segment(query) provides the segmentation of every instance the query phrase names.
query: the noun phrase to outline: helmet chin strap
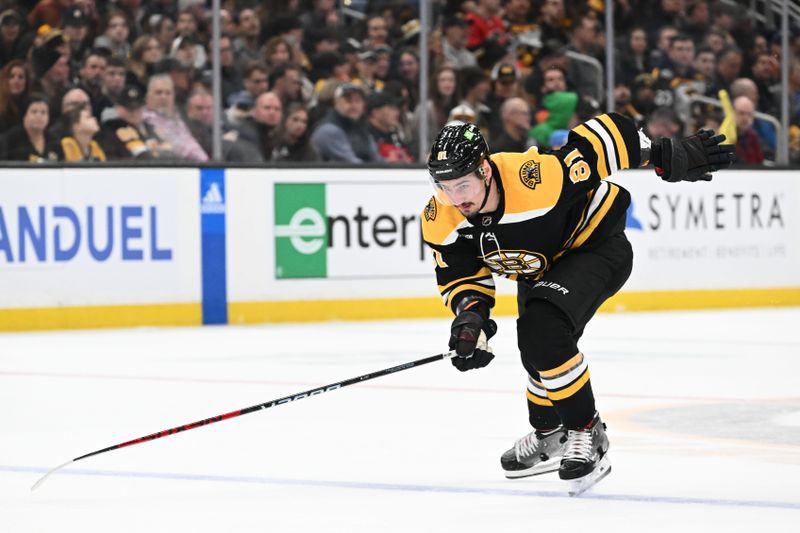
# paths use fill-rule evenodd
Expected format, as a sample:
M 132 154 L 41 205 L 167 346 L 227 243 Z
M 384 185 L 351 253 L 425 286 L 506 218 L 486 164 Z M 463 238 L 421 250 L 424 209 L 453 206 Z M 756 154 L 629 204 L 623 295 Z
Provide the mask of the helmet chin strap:
M 489 180 L 485 175 L 482 167 L 479 171 L 479 173 L 484 180 L 485 186 L 485 192 L 483 200 L 480 206 L 477 211 L 479 214 L 485 206 L 487 202 L 491 186 L 491 182 Z

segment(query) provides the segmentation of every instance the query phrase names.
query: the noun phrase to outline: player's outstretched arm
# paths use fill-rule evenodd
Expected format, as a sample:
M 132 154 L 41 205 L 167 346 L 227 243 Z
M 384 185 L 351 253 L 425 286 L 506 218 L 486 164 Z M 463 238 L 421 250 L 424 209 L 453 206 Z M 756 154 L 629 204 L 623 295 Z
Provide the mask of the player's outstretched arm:
M 713 130 L 699 130 L 696 134 L 679 140 L 667 138 L 659 138 L 652 141 L 650 157 L 658 175 L 666 181 L 671 182 L 685 181 L 711 180 L 711 173 L 721 169 L 728 168 L 735 160 L 735 145 L 721 143 L 726 139 L 725 135 L 714 135 Z

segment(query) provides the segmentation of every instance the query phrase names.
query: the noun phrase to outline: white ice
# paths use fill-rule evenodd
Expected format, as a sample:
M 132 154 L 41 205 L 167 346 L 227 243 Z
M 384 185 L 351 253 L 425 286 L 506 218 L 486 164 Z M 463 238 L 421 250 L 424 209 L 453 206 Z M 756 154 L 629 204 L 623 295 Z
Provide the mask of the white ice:
M 556 474 L 506 481 L 499 467 L 499 455 L 528 431 L 523 372 L 516 348 L 514 319 L 501 318 L 499 335 L 492 343 L 498 358 L 487 368 L 461 375 L 445 360 L 314 397 L 78 461 L 55 474 L 35 493 L 29 487 L 49 469 L 72 458 L 147 434 L 442 352 L 450 322 L 437 320 L 0 334 L 0 532 L 230 532 L 315 531 L 370 532 L 407 531 L 466 532 L 546 531 L 641 532 L 670 531 L 797 531 L 800 509 L 800 308 L 709 312 L 598 314 L 579 343 L 589 362 L 599 410 L 608 426 L 613 470 L 605 480 L 579 498 L 570 498 Z

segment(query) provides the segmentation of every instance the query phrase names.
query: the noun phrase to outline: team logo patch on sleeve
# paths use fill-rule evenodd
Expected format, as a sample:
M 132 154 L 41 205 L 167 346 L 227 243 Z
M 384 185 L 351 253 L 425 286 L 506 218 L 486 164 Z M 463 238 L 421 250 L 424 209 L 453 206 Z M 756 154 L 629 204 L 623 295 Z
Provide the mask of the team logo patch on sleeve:
M 431 221 L 435 220 L 437 214 L 437 210 L 436 205 L 434 198 L 431 198 L 424 210 L 424 216 L 427 221 Z
M 541 183 L 540 164 L 532 160 L 528 160 L 520 167 L 520 179 L 525 186 L 531 189 L 535 189 L 537 185 Z

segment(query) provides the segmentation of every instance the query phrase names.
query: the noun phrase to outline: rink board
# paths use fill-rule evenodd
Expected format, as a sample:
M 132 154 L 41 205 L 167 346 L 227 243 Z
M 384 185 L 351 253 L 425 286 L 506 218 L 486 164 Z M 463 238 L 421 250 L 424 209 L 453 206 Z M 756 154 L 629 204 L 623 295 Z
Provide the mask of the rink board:
M 447 315 L 436 290 L 430 255 L 420 238 L 419 213 L 431 194 L 424 169 L 264 169 L 104 168 L 4 169 L 0 179 L 0 330 L 60 328 L 242 323 L 344 319 L 379 319 Z M 667 184 L 648 171 L 631 171 L 612 178 L 630 191 L 633 199 L 626 230 L 635 252 L 635 267 L 624 291 L 605 304 L 605 311 L 723 307 L 800 305 L 800 185 L 791 171 L 728 171 L 710 183 Z M 514 283 L 499 279 L 497 314 L 514 314 Z

